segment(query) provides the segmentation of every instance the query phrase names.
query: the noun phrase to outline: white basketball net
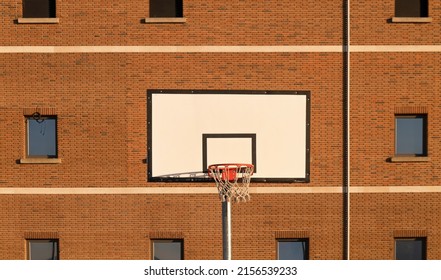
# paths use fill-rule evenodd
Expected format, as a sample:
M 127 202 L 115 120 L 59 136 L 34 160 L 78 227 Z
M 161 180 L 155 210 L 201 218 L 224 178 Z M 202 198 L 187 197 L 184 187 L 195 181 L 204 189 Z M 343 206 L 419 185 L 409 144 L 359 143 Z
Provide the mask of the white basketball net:
M 253 175 L 254 166 L 250 164 L 217 164 L 215 165 L 210 165 L 208 168 L 208 172 L 210 177 L 214 178 L 219 194 L 220 198 L 222 202 L 227 201 L 234 201 L 238 202 L 242 201 L 246 202 L 250 199 L 249 190 L 249 186 L 252 173 Z

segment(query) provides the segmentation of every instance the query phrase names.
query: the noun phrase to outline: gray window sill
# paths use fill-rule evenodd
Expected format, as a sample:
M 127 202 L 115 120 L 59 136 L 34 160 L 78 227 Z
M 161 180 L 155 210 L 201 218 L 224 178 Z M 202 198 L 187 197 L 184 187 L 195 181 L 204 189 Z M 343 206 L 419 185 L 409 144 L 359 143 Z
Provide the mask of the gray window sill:
M 179 17 L 161 18 L 155 18 L 149 17 L 144 19 L 144 23 L 184 23 L 186 22 L 186 18 L 184 17 Z
M 61 159 L 59 158 L 23 158 L 25 159 L 20 159 L 20 164 L 59 164 L 61 163 Z
M 17 21 L 17 23 L 22 24 L 58 24 L 59 22 L 59 18 L 18 18 Z
M 427 162 L 431 159 L 429 157 L 425 156 L 393 156 L 395 157 L 391 157 L 390 160 L 392 162 Z
M 394 23 L 428 23 L 432 22 L 432 18 L 430 17 L 392 17 L 391 21 Z

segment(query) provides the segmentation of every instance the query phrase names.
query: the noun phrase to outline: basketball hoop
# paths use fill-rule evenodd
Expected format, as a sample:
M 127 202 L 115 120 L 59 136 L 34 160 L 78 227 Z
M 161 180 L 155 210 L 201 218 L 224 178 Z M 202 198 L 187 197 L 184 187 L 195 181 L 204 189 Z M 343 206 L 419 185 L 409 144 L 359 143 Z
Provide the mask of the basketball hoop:
M 254 169 L 254 165 L 250 164 L 226 163 L 228 164 L 215 164 L 208 166 L 208 173 L 210 177 L 214 178 L 222 204 L 222 215 L 223 259 L 226 260 L 231 260 L 232 255 L 231 252 L 232 245 L 231 240 L 232 223 L 231 222 L 231 200 L 238 202 L 242 201 L 246 202 L 250 199 L 249 190 L 249 185 Z
M 226 163 L 228 164 L 215 164 L 208 166 L 208 173 L 210 177 L 214 178 L 219 194 L 220 198 L 222 202 L 229 201 L 233 200 L 237 202 L 243 201 L 245 202 L 250 199 L 249 190 L 249 186 L 252 174 L 254 170 L 254 165 L 250 164 Z

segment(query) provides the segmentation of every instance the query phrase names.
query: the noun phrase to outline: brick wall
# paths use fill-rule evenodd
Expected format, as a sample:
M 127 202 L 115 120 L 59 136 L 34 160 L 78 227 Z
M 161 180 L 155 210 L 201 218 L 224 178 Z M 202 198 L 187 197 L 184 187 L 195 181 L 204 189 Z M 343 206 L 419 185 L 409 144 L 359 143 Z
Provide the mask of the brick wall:
M 358 53 L 352 55 L 351 82 L 351 95 L 352 99 L 351 118 L 351 131 L 354 136 L 351 140 L 352 158 L 351 170 L 354 185 L 369 186 L 436 186 L 440 185 L 440 145 L 440 102 L 441 82 L 439 74 L 441 70 L 441 56 L 437 53 L 378 53 L 372 54 Z M 390 162 L 390 158 L 394 156 L 395 150 L 395 114 L 404 113 L 427 113 L 428 123 L 428 152 L 429 162 Z
M 440 259 L 440 250 L 438 245 L 440 242 L 440 223 L 438 218 L 438 214 L 440 210 L 440 193 L 421 193 L 419 194 L 353 194 L 351 197 L 351 244 L 351 259 L 394 259 L 395 250 L 394 243 L 394 237 L 427 237 L 427 259 Z
M 35 53 L 8 53 L 2 48 L 0 55 L 0 189 L 29 188 L 116 188 L 214 187 L 213 183 L 147 183 L 147 89 L 248 90 L 306 90 L 311 92 L 310 183 L 286 184 L 255 184 L 254 187 L 293 187 L 298 193 L 253 194 L 251 202 L 233 206 L 233 259 L 274 259 L 276 255 L 276 238 L 310 238 L 310 259 L 340 259 L 343 255 L 343 196 L 329 187 L 341 187 L 343 180 L 343 54 L 338 52 L 232 53 L 219 52 L 169 53 L 162 52 L 114 53 Z M 148 14 L 148 1 L 75 1 L 57 1 L 58 24 L 17 24 L 16 20 L 22 16 L 21 1 L 4 1 L 0 6 L 2 29 L 0 46 L 304 46 L 339 47 L 343 40 L 343 1 L 184 1 L 185 24 L 143 24 Z M 216 195 L 202 194 L 75 194 L 61 195 L 1 194 L 0 199 L 0 259 L 25 259 L 25 238 L 44 237 L 59 238 L 61 259 L 150 259 L 150 238 L 184 238 L 185 259 L 218 259 L 222 258 L 220 203 Z M 439 126 L 441 54 L 437 53 L 413 52 L 353 52 L 351 58 L 351 183 L 355 187 L 434 186 L 440 186 Z M 412 193 L 357 193 L 351 195 L 351 257 L 355 259 L 392 259 L 394 233 L 427 234 L 428 258 L 440 259 L 437 216 L 439 209 L 439 192 L 419 193 L 417 189 Z M 431 23 L 391 23 L 394 11 L 394 1 L 351 1 L 351 44 L 356 45 L 440 45 L 439 1 L 430 1 L 429 15 L 433 19 Z M 405 111 L 428 113 L 428 162 L 391 163 L 388 159 L 394 154 L 394 114 Z M 25 154 L 25 117 L 34 110 L 56 113 L 58 120 L 58 164 L 18 164 Z
M 147 183 L 147 166 L 144 162 L 147 154 L 147 123 L 147 90 L 155 88 L 196 89 L 288 90 L 311 90 L 311 185 L 339 186 L 341 179 L 341 131 L 341 73 L 334 70 L 341 68 L 341 54 L 322 53 L 318 54 L 257 54 L 6 54 L 0 55 L 7 64 L 3 69 L 4 75 L 0 78 L 7 101 L 4 111 L 8 117 L 0 126 L 9 140 L 1 145 L 4 159 L 1 163 L 4 176 L 0 183 L 2 187 L 137 187 L 153 185 Z M 38 173 L 35 165 L 15 164 L 25 153 L 25 132 L 24 111 L 33 108 L 55 108 L 58 119 L 58 155 L 63 164 L 38 166 Z
M 26 259 L 25 238 L 55 237 L 59 239 L 60 259 L 151 259 L 151 238 L 182 238 L 184 242 L 184 259 L 222 259 L 222 239 L 221 204 L 216 194 L 210 195 L 26 195 L 0 195 L 1 244 L 0 259 Z M 280 232 L 303 231 L 310 241 L 310 258 L 315 259 L 341 259 L 341 228 L 340 195 L 255 195 L 249 203 L 233 204 L 232 210 L 233 216 L 233 259 L 276 259 L 276 237 L 281 237 Z
M 14 20 L 23 16 L 21 1 L 7 0 L 0 8 L 2 18 L 3 34 L 0 45 L 292 45 L 339 44 L 342 32 L 341 2 L 329 0 L 316 2 L 306 1 L 231 1 L 184 1 L 184 15 L 187 19 L 187 24 L 146 24 L 142 23 L 149 14 L 148 1 L 138 0 L 122 1 L 102 1 L 93 3 L 83 0 L 73 2 L 57 1 L 57 16 L 60 20 L 59 24 L 40 25 L 14 24 Z
M 432 17 L 432 23 L 393 23 L 391 20 L 395 12 L 395 0 L 386 1 L 376 0 L 371 1 L 365 0 L 355 2 L 351 1 L 351 43 L 355 45 L 438 45 L 441 40 L 441 27 L 439 23 L 439 19 L 441 4 L 439 1 L 429 1 L 429 17 Z

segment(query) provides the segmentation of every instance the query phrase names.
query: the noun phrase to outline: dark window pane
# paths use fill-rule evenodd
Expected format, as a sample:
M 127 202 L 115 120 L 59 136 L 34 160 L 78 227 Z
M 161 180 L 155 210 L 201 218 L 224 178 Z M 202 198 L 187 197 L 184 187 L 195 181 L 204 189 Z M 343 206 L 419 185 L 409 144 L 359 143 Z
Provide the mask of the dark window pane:
M 181 260 L 182 258 L 182 241 L 180 240 L 157 240 L 153 241 L 153 259 L 156 260 Z
M 46 118 L 39 121 L 35 120 L 32 118 L 28 118 L 28 156 L 45 157 L 57 157 L 56 138 L 56 118 Z
M 26 18 L 54 18 L 56 9 L 55 8 L 55 0 L 23 0 L 23 17 Z
M 56 240 L 29 240 L 29 259 L 34 260 L 58 260 L 58 241 Z
M 150 3 L 150 17 L 183 17 L 183 4 L 182 0 L 151 0 Z
M 425 136 L 425 119 L 422 117 L 396 117 L 396 155 L 426 155 L 425 143 L 426 145 Z
M 278 242 L 278 259 L 281 260 L 304 260 L 308 259 L 308 247 L 307 240 L 288 240 L 284 241 L 280 240 Z
M 426 247 L 425 243 L 425 239 L 420 238 L 422 239 L 397 239 L 396 242 L 396 259 L 399 260 L 423 260 L 426 258 L 425 255 Z
M 395 16 L 398 17 L 428 17 L 428 1 L 426 0 L 396 0 L 395 5 Z

